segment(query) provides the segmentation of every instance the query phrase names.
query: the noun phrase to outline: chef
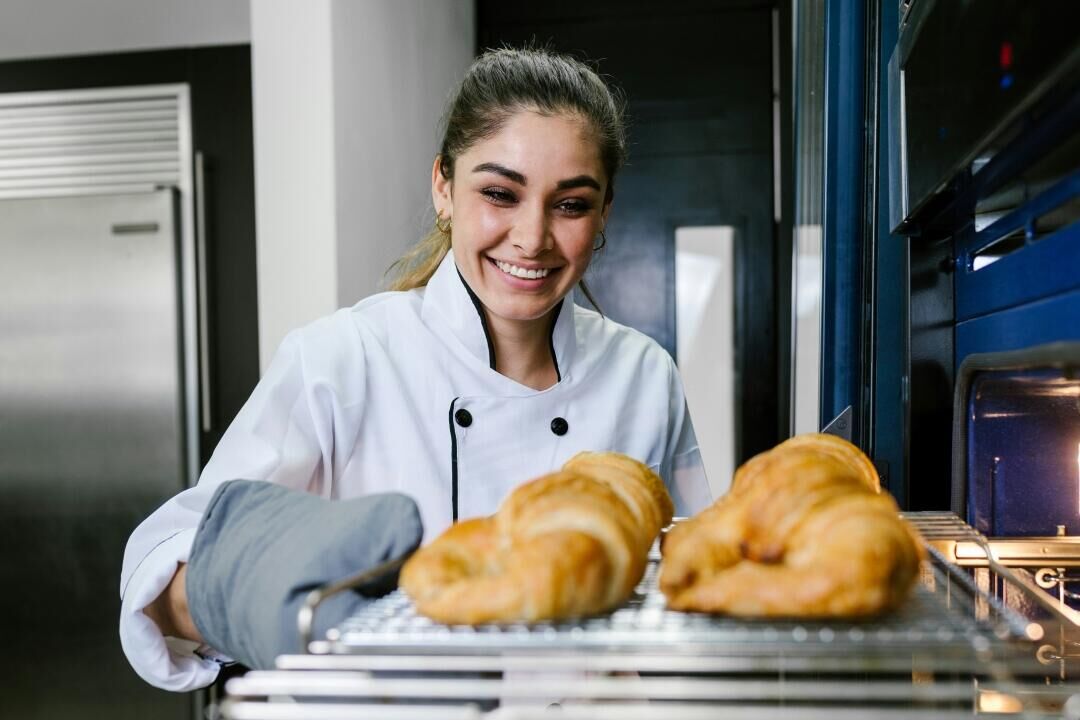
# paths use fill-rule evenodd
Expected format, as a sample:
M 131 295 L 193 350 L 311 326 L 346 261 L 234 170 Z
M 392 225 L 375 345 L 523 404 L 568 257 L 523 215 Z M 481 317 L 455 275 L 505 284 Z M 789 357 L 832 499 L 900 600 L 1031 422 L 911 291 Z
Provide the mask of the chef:
M 665 480 L 680 515 L 692 515 L 711 501 L 678 373 L 670 356 L 648 337 L 575 304 L 575 291 L 596 251 L 607 241 L 603 231 L 612 206 L 614 178 L 626 154 L 620 103 L 593 70 L 578 61 L 546 51 L 504 49 L 485 53 L 469 68 L 452 102 L 431 176 L 436 228 L 395 266 L 394 288 L 288 334 L 255 390 L 222 439 L 197 484 L 168 501 L 133 531 L 123 560 L 120 632 L 124 650 L 137 673 L 155 686 L 180 691 L 208 685 L 231 657 L 256 667 L 268 666 L 278 652 L 296 651 L 295 611 L 307 589 L 377 564 L 439 534 L 457 519 L 493 513 L 512 487 L 557 467 L 581 450 L 618 451 L 647 463 Z M 339 621 L 362 599 L 353 596 L 318 614 Z

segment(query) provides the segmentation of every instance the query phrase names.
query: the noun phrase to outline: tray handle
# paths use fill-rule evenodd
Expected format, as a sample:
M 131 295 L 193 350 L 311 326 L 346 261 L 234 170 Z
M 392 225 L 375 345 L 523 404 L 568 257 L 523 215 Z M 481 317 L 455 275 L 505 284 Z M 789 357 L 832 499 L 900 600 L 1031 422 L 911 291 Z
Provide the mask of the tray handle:
M 325 600 L 347 590 L 353 589 L 372 582 L 399 570 L 404 563 L 411 555 L 411 551 L 397 557 L 386 561 L 376 566 L 322 586 L 313 590 L 308 593 L 298 613 L 297 622 L 301 645 L 301 652 L 306 654 L 312 639 L 315 615 L 318 608 Z

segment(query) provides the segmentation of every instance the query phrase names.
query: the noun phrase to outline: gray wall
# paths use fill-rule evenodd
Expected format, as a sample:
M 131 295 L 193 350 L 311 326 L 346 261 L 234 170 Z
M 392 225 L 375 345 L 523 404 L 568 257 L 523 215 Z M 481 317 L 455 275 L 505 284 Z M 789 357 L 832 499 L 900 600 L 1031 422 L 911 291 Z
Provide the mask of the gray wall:
M 0 59 L 24 59 L 38 57 L 114 52 L 129 50 L 246 43 L 250 41 L 249 0 L 3 0 L 0 4 Z
M 438 124 L 448 96 L 473 58 L 475 41 L 474 14 L 471 0 L 395 0 L 360 3 L 342 0 L 333 5 L 335 144 L 337 164 L 338 304 L 349 305 L 380 288 L 385 269 L 428 230 L 434 219 L 430 190 L 430 172 L 439 141 Z

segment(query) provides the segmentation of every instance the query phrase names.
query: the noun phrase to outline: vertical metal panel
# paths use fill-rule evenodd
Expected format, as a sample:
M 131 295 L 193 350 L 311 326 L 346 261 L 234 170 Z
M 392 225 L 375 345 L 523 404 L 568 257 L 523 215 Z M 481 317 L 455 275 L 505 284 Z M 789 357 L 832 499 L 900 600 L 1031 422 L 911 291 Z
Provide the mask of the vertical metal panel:
M 778 173 L 780 198 L 779 220 L 776 224 L 777 332 L 777 438 L 784 438 L 790 434 L 792 425 L 792 379 L 794 326 L 793 305 L 793 277 L 795 206 L 794 54 L 795 50 L 794 3 L 781 3 L 774 13 L 774 62 L 777 66 L 778 82 L 774 88 L 779 104 L 778 114 L 774 121 L 778 124 L 777 162 L 774 171 Z
M 199 452 L 200 425 L 199 418 L 200 396 L 200 376 L 198 350 L 198 310 L 197 271 L 195 240 L 195 201 L 193 164 L 194 146 L 189 87 L 185 84 L 174 86 L 178 105 L 178 147 L 181 160 L 177 185 L 180 245 L 179 253 L 180 277 L 180 302 L 182 337 L 182 374 L 184 385 L 184 412 L 185 451 L 183 459 L 187 484 L 192 486 L 197 483 L 201 468 Z
M 906 137 L 904 125 L 903 73 L 900 67 L 900 53 L 897 44 L 897 31 L 895 25 L 888 21 L 892 4 L 889 0 L 884 0 L 879 52 L 888 54 L 890 58 L 887 67 L 887 76 L 882 84 L 886 94 L 887 113 L 878 128 L 879 136 L 887 138 L 888 158 L 888 203 L 887 228 L 897 229 L 908 215 L 906 165 Z
M 795 155 L 795 213 L 792 246 L 791 380 L 790 413 L 792 434 L 820 429 L 821 291 L 821 238 L 823 191 L 824 42 L 825 0 L 799 0 L 795 5 L 795 99 L 794 103 Z
M 823 260 L 821 412 L 820 418 L 823 425 L 850 404 L 856 410 L 855 427 L 860 427 L 859 376 L 860 349 L 859 342 L 860 302 L 860 249 L 863 233 L 865 122 L 865 4 L 860 0 L 827 0 L 825 25 L 826 73 L 825 94 L 824 255 Z
M 906 407 L 903 391 L 908 370 L 907 325 L 907 304 L 909 271 L 907 239 L 891 234 L 893 205 L 899 193 L 899 151 L 896 144 L 901 135 L 898 118 L 895 66 L 892 62 L 879 68 L 878 103 L 889 110 L 878 114 L 878 167 L 877 240 L 875 244 L 874 341 L 873 413 L 871 436 L 868 440 L 874 458 L 885 472 L 884 484 L 905 509 L 908 505 L 908 490 L 906 466 L 907 438 L 908 433 Z M 878 42 L 879 58 L 890 57 L 897 42 L 898 5 L 890 0 L 882 0 Z M 881 193 L 880 188 L 888 188 L 888 195 Z

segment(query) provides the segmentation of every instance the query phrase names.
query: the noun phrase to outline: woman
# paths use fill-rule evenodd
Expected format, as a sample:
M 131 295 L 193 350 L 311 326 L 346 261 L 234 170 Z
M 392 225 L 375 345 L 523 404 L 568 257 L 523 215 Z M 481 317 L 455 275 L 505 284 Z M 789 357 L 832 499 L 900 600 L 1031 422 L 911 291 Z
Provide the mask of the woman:
M 614 193 L 611 185 L 626 153 L 621 109 L 609 90 L 591 69 L 569 58 L 534 50 L 498 50 L 484 54 L 468 70 L 450 108 L 444 138 L 432 170 L 432 195 L 437 218 L 435 231 L 399 263 L 394 291 L 377 295 L 290 334 L 206 466 L 199 484 L 166 503 L 133 533 L 124 559 L 121 637 L 132 666 L 149 682 L 170 689 L 187 689 L 211 683 L 219 667 L 210 649 L 188 654 L 161 635 L 228 645 L 215 649 L 241 659 L 266 657 L 269 650 L 246 650 L 237 618 L 247 594 L 270 574 L 286 574 L 283 557 L 314 549 L 321 567 L 341 544 L 364 544 L 369 526 L 382 532 L 408 524 L 409 507 L 373 504 L 365 498 L 391 490 L 417 502 L 426 538 L 431 539 L 459 518 L 490 514 L 513 486 L 557 467 L 581 449 L 623 452 L 651 465 L 666 480 L 679 514 L 690 515 L 711 501 L 677 371 L 670 357 L 652 339 L 575 305 L 573 292 L 600 246 Z M 356 511 L 368 521 L 335 524 L 321 507 L 286 494 L 255 510 L 269 485 L 259 482 L 222 500 L 222 484 L 242 477 L 340 501 L 364 497 Z M 257 561 L 234 558 L 225 570 L 213 564 L 235 552 L 262 552 Z M 223 629 L 206 632 L 221 614 L 233 619 Z M 327 529 L 340 526 L 358 534 L 347 541 Z M 203 621 L 187 608 L 188 599 L 200 605 Z M 247 535 L 220 537 L 243 525 Z M 311 560 L 293 562 L 292 568 L 311 567 Z M 264 560 L 272 570 L 255 573 Z

